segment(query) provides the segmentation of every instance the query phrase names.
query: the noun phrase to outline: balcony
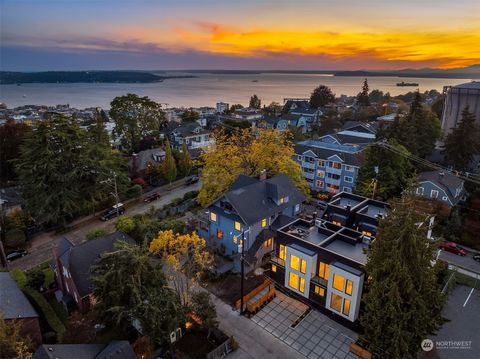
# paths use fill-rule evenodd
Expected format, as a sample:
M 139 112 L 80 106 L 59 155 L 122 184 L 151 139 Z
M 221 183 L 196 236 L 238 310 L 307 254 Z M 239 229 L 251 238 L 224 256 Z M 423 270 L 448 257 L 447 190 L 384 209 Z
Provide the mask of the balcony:
M 301 166 L 306 168 L 315 169 L 315 163 L 313 162 L 302 161 Z
M 324 180 L 326 184 L 332 184 L 338 186 L 340 186 L 341 182 L 341 179 L 339 179 L 327 178 L 329 177 L 325 178 L 325 180 Z
M 340 175 L 342 174 L 342 169 L 337 169 L 333 167 L 327 166 L 326 169 L 326 173 L 330 173 Z

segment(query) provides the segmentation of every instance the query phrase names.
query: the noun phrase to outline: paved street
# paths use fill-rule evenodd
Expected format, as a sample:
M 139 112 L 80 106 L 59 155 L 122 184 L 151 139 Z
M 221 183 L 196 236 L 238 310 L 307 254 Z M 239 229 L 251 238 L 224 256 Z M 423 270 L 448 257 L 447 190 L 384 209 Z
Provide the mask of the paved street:
M 480 273 L 480 262 L 475 261 L 472 257 L 472 254 L 470 253 L 463 257 L 458 255 L 440 250 L 440 254 L 439 254 L 438 258 L 450 264 L 458 266 L 469 270 L 476 273 Z
M 300 353 L 304 356 L 311 359 L 355 359 L 359 357 L 349 352 L 350 344 L 356 341 L 357 337 L 356 333 L 344 327 L 317 311 L 312 309 L 296 326 L 292 325 L 307 311 L 308 307 L 304 304 L 277 291 L 277 296 L 256 314 L 252 317 L 252 321 L 269 333 Z
M 29 254 L 10 263 L 9 266 L 10 269 L 28 269 L 51 259 L 52 259 L 52 250 L 57 244 L 62 237 L 66 237 L 76 244 L 80 243 L 86 240 L 86 234 L 91 230 L 97 228 L 103 228 L 110 232 L 114 230 L 114 220 L 104 222 L 97 218 L 93 218 L 78 225 L 71 231 L 64 234 L 58 235 L 52 232 L 48 233 L 41 233 L 28 242 L 28 248 Z M 130 215 L 139 214 L 148 211 L 151 207 L 158 208 L 170 203 L 173 199 L 183 197 L 185 193 L 195 190 L 199 190 L 201 185 L 199 182 L 190 186 L 182 185 L 171 190 L 166 185 L 156 191 L 161 193 L 161 198 L 151 203 L 140 202 L 131 206 L 126 209 L 125 215 Z

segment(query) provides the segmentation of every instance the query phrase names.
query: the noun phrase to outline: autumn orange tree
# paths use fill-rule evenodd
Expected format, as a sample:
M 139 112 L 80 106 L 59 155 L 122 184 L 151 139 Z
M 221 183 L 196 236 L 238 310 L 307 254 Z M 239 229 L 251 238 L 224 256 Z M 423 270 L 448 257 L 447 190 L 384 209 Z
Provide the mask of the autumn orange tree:
M 202 173 L 203 179 L 202 186 L 198 198 L 199 203 L 204 206 L 208 204 L 227 190 L 237 177 L 241 174 L 249 176 L 258 176 L 261 171 L 265 169 L 269 177 L 279 174 L 286 174 L 291 180 L 305 195 L 309 195 L 309 187 L 302 175 L 300 165 L 293 160 L 294 148 L 292 139 L 288 132 L 282 134 L 272 129 L 259 129 L 253 134 L 248 128 L 231 134 L 221 132 L 215 133 L 215 146 L 206 151 L 203 155 L 204 167 Z
M 158 233 L 157 237 L 152 240 L 149 247 L 149 251 L 162 259 L 164 272 L 174 289 L 178 294 L 181 301 L 182 305 L 187 306 L 191 300 L 191 291 L 192 285 L 200 280 L 202 273 L 212 266 L 213 260 L 211 253 L 207 251 L 205 240 L 198 236 L 196 232 L 188 234 L 176 234 L 171 230 L 165 230 Z

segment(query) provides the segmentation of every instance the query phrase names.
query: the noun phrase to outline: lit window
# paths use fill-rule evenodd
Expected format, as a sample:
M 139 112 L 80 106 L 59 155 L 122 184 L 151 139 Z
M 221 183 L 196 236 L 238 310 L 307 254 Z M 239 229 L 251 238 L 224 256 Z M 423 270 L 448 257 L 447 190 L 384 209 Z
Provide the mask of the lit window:
M 431 190 L 431 194 L 430 197 L 435 199 L 439 197 L 438 196 L 439 192 L 436 190 Z
M 324 182 L 320 180 L 317 180 L 315 183 L 316 187 L 323 188 L 324 186 Z
M 217 229 L 217 238 L 218 238 L 222 239 L 223 237 L 223 231 L 219 229 Z
M 347 316 L 349 315 L 351 301 L 347 299 L 344 299 L 344 303 L 342 313 Z
M 283 260 L 285 260 L 286 256 L 285 245 L 280 244 L 279 249 L 279 258 Z
M 418 187 L 416 190 L 416 194 L 421 195 L 425 194 L 424 193 L 424 188 L 422 187 Z
M 362 234 L 368 236 L 372 236 L 372 233 L 367 231 L 362 231 Z
M 330 307 L 335 310 L 339 312 L 341 311 L 342 301 L 342 297 L 334 293 L 332 293 Z
M 262 228 L 265 228 L 267 225 L 267 219 L 265 218 L 263 219 L 262 220 L 261 224 Z
M 272 246 L 273 240 L 273 238 L 270 238 L 264 241 L 264 247 L 268 247 Z
M 290 267 L 295 270 L 299 270 L 300 268 L 300 261 L 299 257 L 295 256 L 296 255 L 291 255 L 290 258 Z
M 240 222 L 236 221 L 235 220 L 234 226 L 235 230 L 239 231 L 241 230 L 241 226 Z
M 341 276 L 337 274 L 334 274 L 333 279 L 333 287 L 338 290 L 343 292 L 345 288 L 345 279 Z
M 315 286 L 314 290 L 315 294 L 316 294 L 322 297 L 325 295 L 325 289 L 319 286 Z
M 305 291 L 305 279 L 302 277 L 300 277 L 300 286 L 299 291 L 302 293 L 306 292 Z
M 285 200 L 284 197 L 281 197 L 280 200 L 280 204 L 283 204 Z
M 307 265 L 305 260 L 302 259 L 301 262 L 301 267 L 300 269 L 301 273 L 305 274 L 306 273 L 306 269 Z
M 329 272 L 329 265 L 325 263 L 321 262 L 320 261 L 319 270 L 319 277 L 325 280 L 328 280 Z
M 272 264 L 271 268 L 272 272 L 276 273 L 277 269 L 276 265 Z
M 349 295 L 352 295 L 353 289 L 353 282 L 349 280 L 346 281 L 346 286 L 345 293 Z
M 214 222 L 218 221 L 217 220 L 217 216 L 216 213 L 212 212 L 210 214 L 210 220 Z
M 238 243 L 238 237 L 237 236 L 233 236 L 233 243 L 236 244 Z
M 292 272 L 290 272 L 289 277 L 289 285 L 291 288 L 296 289 L 298 290 L 299 280 L 299 279 L 298 275 Z
M 341 226 L 341 222 L 333 220 L 332 223 L 338 226 Z

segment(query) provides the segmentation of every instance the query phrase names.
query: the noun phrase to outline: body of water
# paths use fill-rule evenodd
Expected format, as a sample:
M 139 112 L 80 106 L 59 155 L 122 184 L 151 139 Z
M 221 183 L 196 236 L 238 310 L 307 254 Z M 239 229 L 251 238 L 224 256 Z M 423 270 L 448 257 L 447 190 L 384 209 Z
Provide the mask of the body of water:
M 113 98 L 128 93 L 133 93 L 143 96 L 147 96 L 158 102 L 166 104 L 170 107 L 184 107 L 215 106 L 216 102 L 224 101 L 230 104 L 239 103 L 247 105 L 252 94 L 257 94 L 264 105 L 274 101 L 282 103 L 285 97 L 296 97 L 301 98 L 308 97 L 314 88 L 321 84 L 331 87 L 337 96 L 342 94 L 349 95 L 355 95 L 362 89 L 363 77 L 337 77 L 328 75 L 312 74 L 280 74 L 276 73 L 254 74 L 194 74 L 197 78 L 188 78 L 168 79 L 162 82 L 145 84 L 139 83 L 128 84 L 98 83 L 40 84 L 0 85 L 0 101 L 6 104 L 10 108 L 28 104 L 47 105 L 68 104 L 72 107 L 81 108 L 97 106 L 108 109 Z M 402 81 L 419 83 L 418 88 L 421 92 L 432 89 L 442 92 L 444 86 L 455 85 L 471 81 L 470 79 L 373 77 L 368 78 L 370 89 L 377 89 L 396 95 L 415 90 L 418 87 L 399 87 L 395 84 Z

